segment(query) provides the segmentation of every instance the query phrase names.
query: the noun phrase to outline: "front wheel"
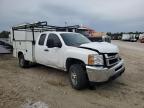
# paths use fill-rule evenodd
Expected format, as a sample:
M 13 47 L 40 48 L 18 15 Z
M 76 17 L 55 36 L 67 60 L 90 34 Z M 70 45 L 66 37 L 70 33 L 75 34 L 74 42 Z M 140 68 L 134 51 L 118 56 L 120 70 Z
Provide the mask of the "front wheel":
M 24 58 L 24 57 L 22 53 L 19 57 L 19 66 L 22 68 L 24 68 L 28 67 L 29 63 L 29 61 L 26 61 Z
M 69 73 L 69 77 L 71 84 L 73 88 L 78 90 L 86 88 L 88 85 L 88 80 L 86 72 L 84 68 L 81 64 L 74 64 L 70 66 Z

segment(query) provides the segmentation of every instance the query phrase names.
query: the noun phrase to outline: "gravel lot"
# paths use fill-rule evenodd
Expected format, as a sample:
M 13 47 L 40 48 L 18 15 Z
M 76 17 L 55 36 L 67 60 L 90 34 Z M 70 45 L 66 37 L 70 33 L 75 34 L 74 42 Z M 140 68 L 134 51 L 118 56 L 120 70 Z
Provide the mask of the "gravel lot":
M 28 103 L 32 104 L 38 102 L 42 102 L 50 108 L 144 108 L 144 44 L 136 42 L 131 42 L 113 41 L 112 43 L 119 45 L 121 55 L 125 60 L 126 71 L 121 77 L 110 83 L 102 85 L 96 87 L 96 90 L 91 90 L 87 89 L 79 91 L 72 89 L 69 83 L 68 78 L 68 74 L 65 72 L 39 65 L 27 69 L 23 69 L 19 68 L 18 64 L 18 60 L 12 57 L 12 55 L 0 55 L 0 108 L 23 108 L 24 105 Z M 32 107 L 27 107 L 30 108 Z
M 0 45 L 0 54 L 4 54 L 9 53 L 11 52 L 7 50 L 7 49 Z

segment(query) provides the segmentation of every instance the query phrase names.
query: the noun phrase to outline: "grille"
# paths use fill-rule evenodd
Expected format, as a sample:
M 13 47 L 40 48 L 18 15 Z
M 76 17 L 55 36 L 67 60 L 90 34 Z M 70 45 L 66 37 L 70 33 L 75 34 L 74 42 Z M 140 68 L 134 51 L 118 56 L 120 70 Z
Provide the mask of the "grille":
M 109 54 L 105 54 L 106 64 L 108 66 L 112 66 L 116 64 L 117 64 L 120 59 L 119 60 L 119 55 L 116 53 L 107 53 Z
M 107 56 L 109 57 L 114 56 L 118 53 L 108 53 Z
M 118 61 L 117 57 L 116 59 L 113 59 L 109 60 L 109 64 L 112 64 L 118 62 Z

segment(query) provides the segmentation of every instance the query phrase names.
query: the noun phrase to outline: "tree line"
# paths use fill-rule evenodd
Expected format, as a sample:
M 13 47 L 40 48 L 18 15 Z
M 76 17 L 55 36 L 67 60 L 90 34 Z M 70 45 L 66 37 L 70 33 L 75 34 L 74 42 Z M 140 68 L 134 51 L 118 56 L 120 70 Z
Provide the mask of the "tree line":
M 0 38 L 9 38 L 9 36 L 10 32 L 8 31 L 3 31 L 1 32 L 0 33 Z

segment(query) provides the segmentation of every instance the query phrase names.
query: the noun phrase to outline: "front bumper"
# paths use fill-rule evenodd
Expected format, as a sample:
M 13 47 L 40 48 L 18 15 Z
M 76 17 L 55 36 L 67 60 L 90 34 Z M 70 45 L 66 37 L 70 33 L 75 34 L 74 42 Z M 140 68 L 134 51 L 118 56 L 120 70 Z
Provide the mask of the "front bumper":
M 97 67 L 91 66 L 86 66 L 87 74 L 90 82 L 105 82 L 111 79 L 114 79 L 121 75 L 125 70 L 124 64 L 124 60 L 121 60 L 119 63 L 114 66 L 110 68 Z

